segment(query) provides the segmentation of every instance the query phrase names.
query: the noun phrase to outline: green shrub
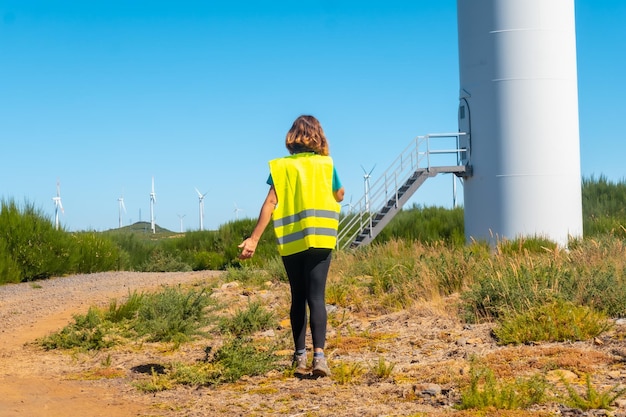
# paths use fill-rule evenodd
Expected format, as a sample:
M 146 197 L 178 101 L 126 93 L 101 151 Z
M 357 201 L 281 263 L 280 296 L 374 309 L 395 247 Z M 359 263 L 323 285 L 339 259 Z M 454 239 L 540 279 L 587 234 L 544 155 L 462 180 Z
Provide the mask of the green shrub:
M 67 234 L 62 230 L 55 230 L 53 223 L 31 204 L 26 203 L 22 209 L 14 201 L 2 201 L 0 212 L 0 235 L 4 241 L 3 249 L 5 253 L 0 259 L 10 257 L 14 262 L 4 262 L 4 269 L 6 274 L 11 274 L 4 277 L 0 281 L 28 281 L 56 276 L 68 272 L 73 272 L 72 247 Z M 15 276 L 16 271 L 19 276 Z
M 160 342 L 181 342 L 189 340 L 196 335 L 203 334 L 200 329 L 210 320 L 205 309 L 212 302 L 203 289 L 198 292 L 193 290 L 185 291 L 178 287 L 176 288 L 165 288 L 162 292 L 153 294 L 143 294 L 131 293 L 126 303 L 111 302 L 106 310 L 95 307 L 91 307 L 86 315 L 76 315 L 72 324 L 40 340 L 40 344 L 47 349 L 67 349 L 76 348 L 86 350 L 97 350 L 112 346 L 120 342 L 125 338 L 144 338 L 149 341 Z
M 424 243 L 434 243 L 439 242 L 451 246 L 459 247 L 465 245 L 464 226 L 464 213 L 462 208 L 447 209 L 442 207 L 429 207 L 414 205 L 409 209 L 404 209 L 398 213 L 376 238 L 377 243 L 383 243 L 393 239 L 403 239 L 411 241 L 418 241 Z
M 102 311 L 97 308 L 93 307 L 88 310 L 87 315 L 74 315 L 74 323 L 67 326 L 60 331 L 47 336 L 41 339 L 40 343 L 42 347 L 48 350 L 57 349 L 71 349 L 76 348 L 86 350 L 97 350 L 109 347 L 115 344 L 114 340 L 109 336 L 111 325 L 103 319 Z
M 172 366 L 171 379 L 179 384 L 195 386 L 212 386 L 220 384 L 235 382 L 244 376 L 252 376 L 263 375 L 275 367 L 277 359 L 273 348 L 267 349 L 257 349 L 250 338 L 238 338 L 228 341 L 219 348 L 211 360 L 189 364 L 176 363 Z
M 144 272 L 183 272 L 192 270 L 191 266 L 182 261 L 176 254 L 165 251 L 163 248 L 155 248 L 150 254 L 148 260 L 141 265 L 140 270 Z
M 161 341 L 165 342 L 174 341 L 179 342 L 189 340 L 192 336 L 201 334 L 200 330 L 206 323 L 206 317 L 203 310 L 211 302 L 204 289 L 199 292 L 192 290 L 185 292 L 178 288 L 166 288 L 161 292 L 145 296 L 145 301 L 139 306 L 137 321 L 133 328 L 142 336 L 147 336 L 149 341 L 156 342 Z
M 208 362 L 198 362 L 190 364 L 177 363 L 172 366 L 172 371 L 170 376 L 172 380 L 179 384 L 194 386 L 210 386 L 220 383 L 224 370 L 221 365 Z
M 225 279 L 228 281 L 236 281 L 244 284 L 248 284 L 260 286 L 269 281 L 276 279 L 276 275 L 267 269 L 260 269 L 258 266 L 243 264 L 237 267 L 228 267 L 226 270 L 226 274 Z M 278 271 L 286 276 L 284 271 L 284 267 Z M 272 263 L 272 265 L 278 265 L 273 263 Z
M 507 382 L 498 382 L 492 370 L 488 368 L 478 367 L 474 364 L 470 369 L 470 381 L 469 386 L 462 390 L 460 403 L 455 407 L 462 410 L 471 409 L 485 410 L 490 408 L 511 410 L 518 409 L 526 409 L 532 405 L 542 403 L 546 398 L 547 383 L 543 377 L 539 375 L 534 375 L 528 378 L 518 378 L 513 381 Z
M 6 240 L 0 238 L 0 284 L 13 283 L 17 283 L 21 282 L 21 278 L 22 274 L 18 265 L 13 258 L 7 244 Z
M 116 270 L 119 262 L 120 254 L 120 248 L 107 238 L 95 232 L 82 232 L 70 235 L 73 240 L 72 245 L 76 250 L 76 255 L 77 261 L 76 272 L 81 273 L 91 273 L 95 272 Z
M 548 304 L 531 307 L 527 312 L 513 314 L 503 319 L 495 329 L 494 333 L 500 344 L 520 344 L 545 341 L 550 342 L 579 341 L 592 339 L 608 329 L 610 325 L 605 315 L 594 311 L 588 307 L 575 305 L 570 302 L 566 302 L 562 300 L 556 300 Z
M 602 392 L 597 390 L 593 385 L 589 374 L 585 375 L 585 392 L 582 394 L 578 393 L 575 388 L 564 379 L 561 380 L 565 386 L 567 392 L 567 396 L 562 396 L 561 401 L 570 406 L 584 411 L 597 409 L 612 410 L 611 404 L 617 399 L 626 393 L 626 388 L 619 383 Z
M 214 252 L 200 251 L 193 254 L 193 270 L 197 271 L 200 270 L 219 270 L 223 269 L 226 265 L 226 258 L 222 254 Z
M 222 346 L 216 353 L 212 362 L 223 369 L 218 382 L 223 383 L 235 382 L 245 375 L 250 376 L 262 375 L 274 368 L 277 359 L 273 348 L 267 349 L 257 349 L 250 338 L 235 338 Z
M 138 294 L 136 291 L 129 294 L 128 298 L 124 303 L 118 304 L 117 300 L 112 300 L 109 305 L 108 309 L 105 313 L 105 319 L 113 323 L 120 323 L 126 320 L 128 321 L 135 319 L 141 306 L 145 301 L 145 294 Z
M 237 337 L 245 335 L 249 335 L 257 331 L 266 330 L 275 327 L 277 323 L 272 312 L 267 311 L 260 302 L 250 302 L 246 309 L 237 311 L 233 317 L 224 318 L 220 321 L 219 326 L 220 330 L 224 333 L 229 333 Z
M 133 233 L 118 233 L 108 232 L 104 234 L 116 244 L 124 255 L 124 265 L 130 270 L 141 271 L 144 265 L 149 258 L 151 253 L 158 244 L 157 242 L 143 238 L 139 238 L 145 234 Z

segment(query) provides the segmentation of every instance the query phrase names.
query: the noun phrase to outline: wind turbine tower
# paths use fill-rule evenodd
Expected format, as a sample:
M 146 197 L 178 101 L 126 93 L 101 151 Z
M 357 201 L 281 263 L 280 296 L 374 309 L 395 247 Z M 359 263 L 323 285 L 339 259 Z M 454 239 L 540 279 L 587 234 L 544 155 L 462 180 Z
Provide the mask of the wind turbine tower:
M 184 230 L 183 229 L 183 218 L 187 216 L 186 215 L 182 215 L 178 214 L 178 215 L 180 222 L 180 231 L 182 234 Z
M 124 204 L 124 200 L 123 196 L 121 196 L 118 198 L 118 202 L 119 208 L 118 207 L 119 221 L 119 228 L 122 228 L 123 226 L 122 210 L 125 214 L 126 213 L 126 209 Z
M 365 199 L 365 209 L 369 214 L 370 209 L 369 196 L 370 184 L 370 180 L 371 174 L 375 168 L 375 164 L 374 166 L 368 173 L 362 165 L 361 168 L 363 169 L 364 175 L 364 187 L 365 195 L 364 193 Z
M 62 213 L 64 213 L 64 209 L 62 205 L 60 194 L 60 184 L 59 180 L 57 180 L 56 189 L 56 197 L 53 197 L 52 199 L 55 205 L 55 229 L 58 230 L 59 228 L 59 211 L 60 209 Z
M 203 231 L 204 207 L 204 201 L 203 201 L 205 197 L 208 192 L 203 194 L 196 188 L 195 189 L 198 195 L 199 201 L 199 219 L 200 231 Z
M 234 203 L 234 207 L 235 207 L 233 211 L 235 212 L 236 221 L 237 219 L 238 221 L 238 213 L 241 211 L 243 211 L 243 209 L 241 209 L 236 205 L 238 204 Z
M 485 240 L 495 244 L 497 239 L 536 236 L 546 237 L 567 248 L 569 237 L 583 236 L 575 18 L 575 0 L 457 0 L 460 92 L 458 113 L 459 131 L 467 133 L 462 139 L 473 174 L 463 180 L 465 228 L 466 240 Z
M 348 207 L 349 214 L 352 214 L 354 207 L 354 206 L 352 202 L 353 197 L 351 195 L 349 202 L 343 205 L 343 207 Z
M 156 233 L 154 214 L 154 205 L 156 202 L 156 195 L 154 189 L 154 177 L 152 177 L 152 190 L 150 194 L 150 209 L 151 225 L 151 229 L 153 234 Z

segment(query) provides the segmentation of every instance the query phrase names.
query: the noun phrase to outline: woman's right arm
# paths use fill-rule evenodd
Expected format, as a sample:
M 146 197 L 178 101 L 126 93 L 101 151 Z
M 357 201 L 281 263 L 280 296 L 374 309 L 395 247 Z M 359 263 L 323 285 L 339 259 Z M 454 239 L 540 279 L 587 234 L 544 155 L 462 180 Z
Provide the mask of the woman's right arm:
M 271 186 L 262 207 L 256 224 L 251 236 L 243 241 L 238 247 L 243 250 L 239 256 L 240 259 L 247 259 L 253 256 L 259 241 L 265 229 L 269 223 L 273 212 L 278 201 L 274 186 Z

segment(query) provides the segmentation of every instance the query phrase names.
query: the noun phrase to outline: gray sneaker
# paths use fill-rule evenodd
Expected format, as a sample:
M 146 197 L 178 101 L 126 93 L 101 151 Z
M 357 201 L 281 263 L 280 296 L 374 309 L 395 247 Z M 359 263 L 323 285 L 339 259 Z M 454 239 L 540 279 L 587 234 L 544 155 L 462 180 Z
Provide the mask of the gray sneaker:
M 295 368 L 294 374 L 297 375 L 303 375 L 308 374 L 307 357 L 306 353 L 301 355 L 294 354 L 293 361 L 293 365 Z
M 315 358 L 314 356 L 313 363 L 313 375 L 317 377 L 323 377 L 330 376 L 331 372 L 329 368 L 325 357 Z

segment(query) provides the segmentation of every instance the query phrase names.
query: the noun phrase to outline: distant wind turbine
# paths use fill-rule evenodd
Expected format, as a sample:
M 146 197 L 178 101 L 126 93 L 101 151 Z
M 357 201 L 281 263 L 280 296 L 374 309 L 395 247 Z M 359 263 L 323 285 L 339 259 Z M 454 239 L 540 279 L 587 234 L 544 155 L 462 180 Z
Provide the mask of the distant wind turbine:
M 368 172 L 365 169 L 361 164 L 361 168 L 363 169 L 364 175 L 364 179 L 365 201 L 365 206 L 366 212 L 370 212 L 369 190 L 370 192 L 370 178 L 375 166 Z
M 60 184 L 59 180 L 57 180 L 56 189 L 56 197 L 53 197 L 52 199 L 55 205 L 55 229 L 58 230 L 59 228 L 59 208 L 63 214 L 64 213 L 64 209 L 62 205 L 60 194 Z
M 233 211 L 234 211 L 236 219 L 237 221 L 238 219 L 238 215 L 239 211 L 243 211 L 243 209 L 241 209 L 236 205 L 238 204 L 234 203 L 234 207 L 235 207 Z
M 203 194 L 196 188 L 195 189 L 198 195 L 199 201 L 199 213 L 200 231 L 204 230 L 203 229 L 204 209 L 204 201 L 203 201 L 205 197 L 208 192 Z
M 343 207 L 348 207 L 349 214 L 350 213 L 352 213 L 354 208 L 354 205 L 352 203 L 353 196 L 351 196 L 349 202 L 343 205 Z
M 150 207 L 151 225 L 151 229 L 153 234 L 156 233 L 155 223 L 154 214 L 154 205 L 156 202 L 156 195 L 154 189 L 154 177 L 152 177 L 152 190 L 150 194 Z
M 119 207 L 118 209 L 119 219 L 119 228 L 122 228 L 123 226 L 122 210 L 125 214 L 126 212 L 126 208 L 124 204 L 124 200 L 123 196 L 120 196 L 118 199 L 118 203 Z
M 186 215 L 182 215 L 178 214 L 178 216 L 180 220 L 180 232 L 183 233 L 183 218 L 187 216 Z

